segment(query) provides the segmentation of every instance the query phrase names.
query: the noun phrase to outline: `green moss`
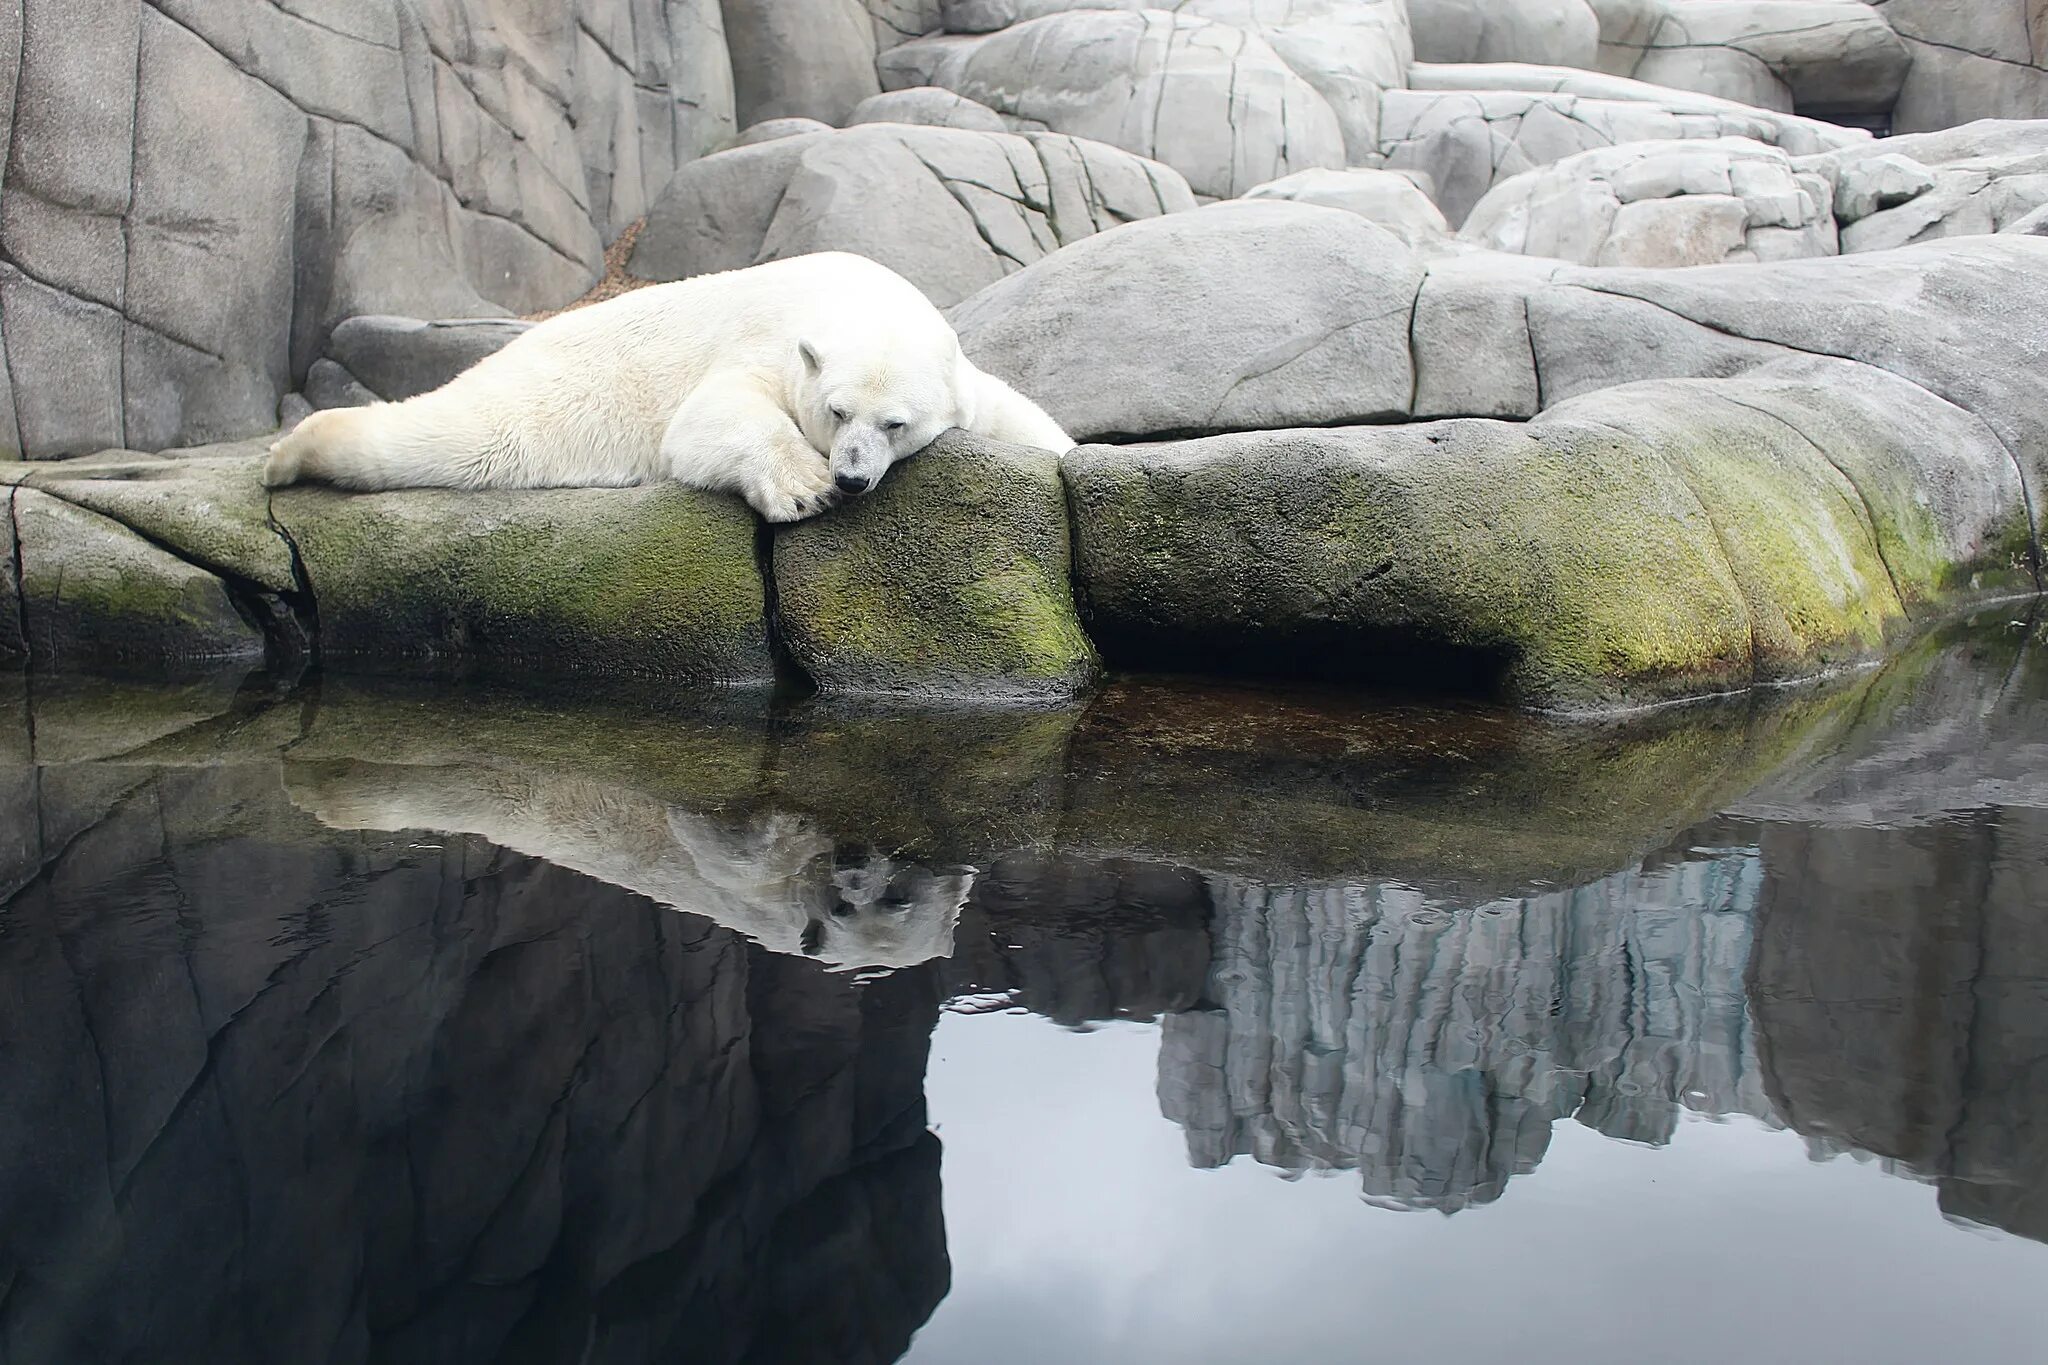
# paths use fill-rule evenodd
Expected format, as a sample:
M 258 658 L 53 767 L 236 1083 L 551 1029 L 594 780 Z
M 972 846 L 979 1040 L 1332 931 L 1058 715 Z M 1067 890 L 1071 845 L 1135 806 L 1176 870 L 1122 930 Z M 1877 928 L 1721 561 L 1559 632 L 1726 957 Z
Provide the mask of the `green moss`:
M 1086 686 L 1096 671 L 1093 649 L 1078 622 L 1068 581 L 1067 519 L 1056 459 L 1048 454 L 953 436 L 894 469 L 876 492 L 828 515 L 778 531 L 773 552 L 781 622 L 792 656 L 828 691 L 1063 698 Z

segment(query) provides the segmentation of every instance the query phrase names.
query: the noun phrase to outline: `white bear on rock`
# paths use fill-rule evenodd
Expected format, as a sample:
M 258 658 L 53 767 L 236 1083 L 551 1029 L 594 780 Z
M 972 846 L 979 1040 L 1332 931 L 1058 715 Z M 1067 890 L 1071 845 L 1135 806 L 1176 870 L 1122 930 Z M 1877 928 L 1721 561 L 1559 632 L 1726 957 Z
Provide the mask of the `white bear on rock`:
M 422 486 L 473 489 L 636 485 L 670 478 L 694 487 L 739 492 L 769 521 L 799 520 L 873 488 L 894 462 L 918 451 L 948 428 L 1065 453 L 1074 443 L 1039 407 L 965 359 L 951 325 L 916 287 L 884 266 L 853 254 L 819 253 L 640 290 L 544 321 L 437 390 L 402 402 L 315 412 L 273 447 L 263 478 L 272 487 L 312 480 L 363 491 Z

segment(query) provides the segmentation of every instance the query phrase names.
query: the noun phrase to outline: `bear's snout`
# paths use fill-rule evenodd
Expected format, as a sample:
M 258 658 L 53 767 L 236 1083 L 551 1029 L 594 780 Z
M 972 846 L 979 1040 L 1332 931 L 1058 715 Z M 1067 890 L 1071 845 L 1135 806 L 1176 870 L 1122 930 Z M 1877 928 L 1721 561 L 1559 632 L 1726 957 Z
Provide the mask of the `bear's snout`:
M 850 497 L 859 496 L 870 490 L 874 485 L 874 480 L 861 476 L 845 473 L 838 473 L 834 479 L 835 487 L 843 494 Z

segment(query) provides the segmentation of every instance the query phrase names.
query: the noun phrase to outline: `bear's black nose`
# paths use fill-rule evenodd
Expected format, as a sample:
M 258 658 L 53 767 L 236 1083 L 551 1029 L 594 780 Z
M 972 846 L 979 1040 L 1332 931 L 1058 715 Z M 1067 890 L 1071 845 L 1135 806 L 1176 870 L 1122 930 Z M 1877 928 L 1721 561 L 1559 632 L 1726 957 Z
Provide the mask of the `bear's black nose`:
M 858 496 L 866 492 L 873 486 L 871 480 L 862 477 L 846 474 L 835 475 L 835 484 L 839 491 L 848 496 Z

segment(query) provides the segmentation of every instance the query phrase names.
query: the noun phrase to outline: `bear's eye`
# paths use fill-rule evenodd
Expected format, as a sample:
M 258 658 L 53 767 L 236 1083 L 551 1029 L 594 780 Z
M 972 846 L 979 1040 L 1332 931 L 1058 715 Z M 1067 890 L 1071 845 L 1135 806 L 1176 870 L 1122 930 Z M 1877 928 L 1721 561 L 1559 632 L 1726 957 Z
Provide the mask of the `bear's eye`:
M 848 411 L 842 407 L 837 405 L 832 405 L 829 410 L 834 419 L 841 422 L 847 421 L 849 416 Z
M 906 422 L 901 419 L 893 419 L 884 423 L 885 429 L 892 432 L 901 430 L 906 426 Z

